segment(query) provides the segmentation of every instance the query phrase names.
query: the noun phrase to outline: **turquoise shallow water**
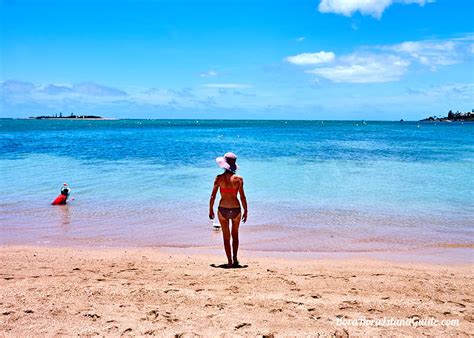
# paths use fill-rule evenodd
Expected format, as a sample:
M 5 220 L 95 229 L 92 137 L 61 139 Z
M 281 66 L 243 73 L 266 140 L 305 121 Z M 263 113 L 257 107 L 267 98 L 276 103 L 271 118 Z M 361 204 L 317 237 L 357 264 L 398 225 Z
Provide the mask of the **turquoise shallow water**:
M 172 120 L 51 121 L 1 119 L 0 124 L 0 169 L 2 190 L 0 204 L 0 243 L 5 244 L 44 243 L 62 245 L 162 245 L 184 247 L 221 245 L 220 235 L 212 232 L 207 219 L 208 200 L 214 176 L 221 172 L 213 160 L 230 150 L 237 154 L 250 205 L 249 222 L 242 227 L 242 248 L 250 250 L 305 251 L 323 252 L 344 251 L 381 251 L 472 244 L 474 219 L 474 124 L 446 123 L 331 121 L 228 121 Z M 66 207 L 49 206 L 64 181 L 72 187 L 74 200 Z

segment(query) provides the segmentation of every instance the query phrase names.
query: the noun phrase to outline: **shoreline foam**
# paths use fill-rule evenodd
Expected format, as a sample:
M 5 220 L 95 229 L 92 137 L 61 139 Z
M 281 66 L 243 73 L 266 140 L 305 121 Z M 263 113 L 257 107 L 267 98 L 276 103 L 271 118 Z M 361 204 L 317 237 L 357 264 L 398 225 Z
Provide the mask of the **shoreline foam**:
M 272 258 L 296 260 L 314 260 L 329 259 L 340 260 L 355 259 L 385 261 L 391 263 L 408 263 L 438 265 L 449 265 L 464 266 L 474 264 L 474 252 L 472 244 L 459 244 L 449 243 L 401 249 L 361 250 L 343 250 L 337 249 L 329 251 L 321 250 L 253 249 L 246 248 L 242 242 L 238 253 L 243 253 L 250 258 Z M 137 243 L 129 243 L 98 240 L 94 242 L 89 239 L 83 241 L 76 239 L 66 242 L 37 241 L 36 243 L 23 242 L 5 243 L 0 243 L 0 248 L 32 247 L 45 248 L 83 250 L 155 250 L 172 254 L 203 255 L 224 256 L 223 244 L 220 236 L 216 245 L 149 245 Z

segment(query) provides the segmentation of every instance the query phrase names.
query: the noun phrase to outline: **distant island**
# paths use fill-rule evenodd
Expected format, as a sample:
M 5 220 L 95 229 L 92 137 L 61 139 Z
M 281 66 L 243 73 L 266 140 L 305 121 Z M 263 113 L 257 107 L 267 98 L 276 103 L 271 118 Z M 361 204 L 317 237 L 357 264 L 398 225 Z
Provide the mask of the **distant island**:
M 64 115 L 60 112 L 59 115 L 57 114 L 49 116 L 45 115 L 33 117 L 30 117 L 30 119 L 36 119 L 40 120 L 45 119 L 104 119 L 104 118 L 100 116 L 90 115 L 76 115 L 72 113 L 69 115 Z
M 467 112 L 463 113 L 458 111 L 454 114 L 450 109 L 447 116 L 445 117 L 439 117 L 435 116 L 429 117 L 421 120 L 419 121 L 438 122 L 446 122 L 469 121 L 474 122 L 474 110 L 471 112 Z

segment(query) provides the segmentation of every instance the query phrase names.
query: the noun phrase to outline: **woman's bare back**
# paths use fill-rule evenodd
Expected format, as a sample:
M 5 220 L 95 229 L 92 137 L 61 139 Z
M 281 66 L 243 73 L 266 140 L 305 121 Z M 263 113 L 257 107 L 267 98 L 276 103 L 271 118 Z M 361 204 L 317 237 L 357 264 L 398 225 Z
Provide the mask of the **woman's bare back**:
M 240 192 L 242 186 L 243 180 L 241 176 L 231 173 L 226 172 L 221 174 L 216 177 L 215 183 L 219 188 L 221 195 L 219 206 L 229 208 L 240 207 L 240 203 L 237 197 L 237 193 Z

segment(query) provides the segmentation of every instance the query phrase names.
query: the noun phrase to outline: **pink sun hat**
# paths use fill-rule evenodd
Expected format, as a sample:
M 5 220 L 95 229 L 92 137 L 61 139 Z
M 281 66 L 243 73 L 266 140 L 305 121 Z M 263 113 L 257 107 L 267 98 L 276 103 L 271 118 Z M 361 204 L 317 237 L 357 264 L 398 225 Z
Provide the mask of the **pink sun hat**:
M 227 152 L 224 156 L 216 158 L 216 162 L 218 166 L 224 169 L 234 171 L 238 170 L 239 167 L 238 166 L 235 162 L 237 160 L 237 156 L 233 153 L 231 152 Z M 234 162 L 233 165 L 234 168 L 231 168 L 231 164 L 228 163 L 227 160 L 228 159 L 234 160 L 231 162 Z

